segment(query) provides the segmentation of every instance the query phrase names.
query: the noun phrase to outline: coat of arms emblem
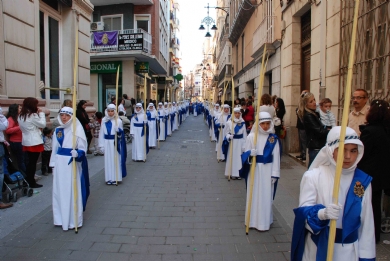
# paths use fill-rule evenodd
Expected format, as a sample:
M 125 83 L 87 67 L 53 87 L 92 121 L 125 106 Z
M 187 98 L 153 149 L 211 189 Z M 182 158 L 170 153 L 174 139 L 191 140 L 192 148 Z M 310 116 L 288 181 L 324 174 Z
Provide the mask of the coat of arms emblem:
M 58 131 L 57 134 L 57 138 L 60 139 L 64 136 L 63 135 L 62 131 Z
M 355 196 L 356 194 L 358 197 L 362 197 L 364 194 L 364 188 L 361 183 L 362 182 L 357 181 L 355 184 L 354 189 Z
M 274 137 L 272 136 L 270 136 L 268 140 L 272 145 L 275 141 Z
M 109 40 L 108 37 L 109 36 L 105 33 L 104 32 L 102 39 L 102 43 L 105 45 L 107 45 Z

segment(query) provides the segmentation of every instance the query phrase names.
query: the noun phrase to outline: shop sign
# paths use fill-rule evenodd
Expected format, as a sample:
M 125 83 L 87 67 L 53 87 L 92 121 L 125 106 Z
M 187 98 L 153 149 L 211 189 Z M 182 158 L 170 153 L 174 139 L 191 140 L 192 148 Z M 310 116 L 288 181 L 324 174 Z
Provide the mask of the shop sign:
M 136 73 L 149 73 L 149 63 L 147 62 L 137 62 L 135 66 L 135 69 Z
M 96 73 L 100 74 L 103 73 L 117 73 L 117 69 L 119 65 L 120 67 L 120 72 L 122 72 L 122 62 L 120 61 L 114 61 L 110 62 L 91 62 L 90 65 L 90 72 L 91 74 Z
M 136 34 L 119 34 L 118 39 L 118 50 L 121 51 L 143 51 L 143 33 L 138 33 Z

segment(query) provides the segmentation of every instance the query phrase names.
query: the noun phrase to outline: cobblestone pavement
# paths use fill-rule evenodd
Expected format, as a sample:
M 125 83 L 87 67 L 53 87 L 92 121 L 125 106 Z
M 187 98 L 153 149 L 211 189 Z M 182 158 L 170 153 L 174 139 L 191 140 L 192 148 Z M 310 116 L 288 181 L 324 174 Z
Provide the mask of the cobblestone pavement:
M 274 207 L 274 222 L 269 232 L 249 231 L 249 235 L 245 234 L 244 220 L 245 202 L 245 182 L 236 180 L 227 181 L 223 174 L 225 163 L 217 163 L 215 151 L 215 143 L 211 143 L 208 134 L 208 130 L 201 117 L 190 116 L 168 141 L 160 143 L 160 150 L 151 150 L 146 163 L 132 162 L 130 156 L 128 162 L 128 175 L 118 187 L 105 185 L 103 169 L 91 179 L 91 195 L 84 216 L 84 224 L 77 235 L 73 231 L 63 232 L 61 228 L 53 226 L 51 206 L 47 208 L 0 240 L 0 260 L 113 260 L 117 261 L 126 260 L 158 261 L 163 260 L 205 260 L 220 261 L 235 260 L 239 261 L 252 260 L 289 260 L 290 241 L 293 218 L 292 208 L 296 206 L 298 201 L 300 179 L 305 169 L 287 155 L 282 157 L 282 172 Z M 388 249 L 383 248 L 385 259 L 389 254 Z

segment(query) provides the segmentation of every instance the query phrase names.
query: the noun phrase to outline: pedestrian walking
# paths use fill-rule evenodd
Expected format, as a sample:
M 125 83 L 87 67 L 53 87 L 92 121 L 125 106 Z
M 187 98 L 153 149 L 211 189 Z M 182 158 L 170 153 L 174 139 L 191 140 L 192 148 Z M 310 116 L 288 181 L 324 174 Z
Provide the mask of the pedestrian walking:
M 121 179 L 127 175 L 125 161 L 126 163 L 126 156 L 127 152 L 125 138 L 124 136 L 122 120 L 118 117 L 115 104 L 109 104 L 105 112 L 105 116 L 102 120 L 102 123 L 99 135 L 99 146 L 100 150 L 104 152 L 105 174 L 105 181 L 107 185 L 113 185 L 123 181 Z M 116 150 L 115 143 L 115 135 L 117 135 L 117 148 Z
M 256 156 L 256 166 L 254 175 L 253 184 L 248 184 L 248 186 L 253 186 L 252 199 L 250 213 L 250 219 L 249 228 L 254 228 L 261 231 L 266 231 L 270 229 L 270 226 L 273 222 L 273 215 L 272 206 L 276 191 L 277 183 L 280 176 L 280 164 L 281 148 L 279 139 L 274 133 L 274 128 L 271 115 L 267 112 L 259 112 L 259 129 L 257 134 L 254 127 L 246 139 L 245 152 L 242 157 L 244 164 L 248 165 L 250 160 L 250 156 Z M 246 209 L 249 205 L 250 193 L 250 189 L 247 189 L 247 196 Z M 243 173 L 242 175 L 248 180 L 250 180 L 250 174 Z M 254 143 L 255 135 L 257 135 L 257 144 Z M 244 169 L 249 170 L 247 166 Z M 246 216 L 244 220 L 248 220 Z
M 63 107 L 60 112 L 57 118 L 60 126 L 55 129 L 53 137 L 52 153 L 49 166 L 53 168 L 53 192 L 52 197 L 53 221 L 55 226 L 61 226 L 64 231 L 82 227 L 83 223 L 83 215 L 89 194 L 89 180 L 88 165 L 86 157 L 87 145 L 87 139 L 83 128 L 80 122 L 76 120 L 75 134 L 73 131 L 73 109 L 69 107 Z M 74 171 L 71 163 L 74 159 L 76 162 L 76 187 L 74 187 Z M 76 148 L 73 149 L 73 140 L 74 134 L 76 137 Z M 75 205 L 75 190 L 77 190 L 77 201 Z M 75 209 L 77 212 L 77 225 L 75 218 Z
M 223 146 L 224 147 L 223 152 L 226 156 L 225 177 L 231 176 L 232 179 L 241 179 L 239 172 L 242 168 L 241 154 L 245 151 L 245 147 L 247 135 L 245 125 L 245 121 L 242 119 L 240 107 L 233 108 L 233 122 L 230 120 L 227 121 L 223 130 L 224 143 Z M 232 146 L 229 144 L 232 143 Z M 232 148 L 232 150 L 229 149 Z
M 135 115 L 132 117 L 131 122 L 130 133 L 133 137 L 132 142 L 132 157 L 133 161 L 138 161 L 136 162 L 145 161 L 145 156 L 148 152 L 148 145 L 147 143 L 145 148 L 144 138 L 144 134 L 145 135 L 149 134 L 148 133 L 147 129 L 145 129 L 144 125 L 148 123 L 147 118 L 143 109 L 141 103 L 137 103 L 135 107 Z M 146 136 L 146 142 L 147 140 L 148 142 L 148 137 Z
M 371 177 L 356 167 L 363 156 L 364 147 L 357 134 L 352 128 L 347 127 L 346 134 L 339 193 L 338 204 L 333 204 L 332 196 L 340 136 L 341 127 L 337 126 L 331 129 L 327 137 L 326 144 L 321 150 L 302 179 L 300 187 L 299 207 L 294 209 L 295 217 L 291 250 L 291 261 L 299 261 L 326 260 L 330 220 L 336 220 L 336 235 L 333 256 L 333 260 L 348 260 L 352 261 L 367 260 L 375 260 L 376 251 L 374 237 L 374 224 L 371 200 Z

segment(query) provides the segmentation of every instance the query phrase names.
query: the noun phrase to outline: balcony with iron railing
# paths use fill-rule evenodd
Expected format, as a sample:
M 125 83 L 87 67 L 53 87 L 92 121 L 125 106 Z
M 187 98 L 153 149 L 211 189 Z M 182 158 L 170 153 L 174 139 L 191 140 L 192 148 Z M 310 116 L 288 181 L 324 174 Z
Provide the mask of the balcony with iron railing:
M 152 35 L 142 29 L 126 29 L 124 30 L 120 30 L 107 32 L 92 32 L 91 37 L 91 44 L 90 53 L 116 52 L 127 51 L 138 53 L 142 52 L 144 53 L 151 54 L 152 46 Z M 101 34 L 104 38 L 105 33 L 108 35 L 113 35 L 117 32 L 117 36 L 110 39 L 104 45 L 104 41 L 102 40 L 103 44 L 99 44 L 98 45 L 94 35 L 98 33 L 100 37 Z
M 261 50 L 262 50 L 264 45 L 267 44 L 272 44 L 275 40 L 275 20 L 276 16 L 266 16 L 261 22 L 257 29 L 255 31 L 253 37 L 253 54 L 252 56 L 259 52 Z
M 229 35 L 229 39 L 232 44 L 235 45 L 245 28 L 252 15 L 256 9 L 255 6 L 258 2 L 255 0 L 237 0 L 235 1 L 231 1 L 230 10 L 230 26 L 231 24 Z

